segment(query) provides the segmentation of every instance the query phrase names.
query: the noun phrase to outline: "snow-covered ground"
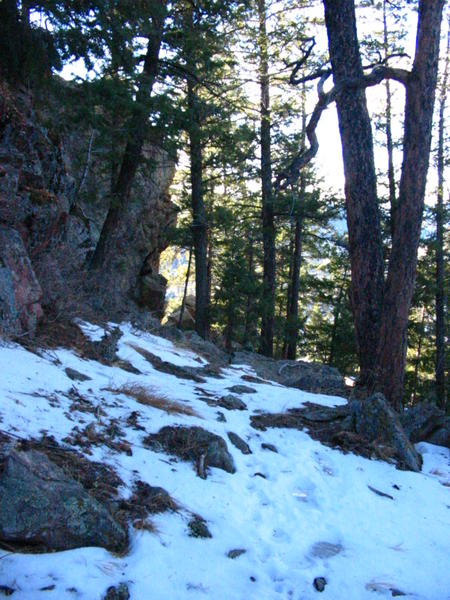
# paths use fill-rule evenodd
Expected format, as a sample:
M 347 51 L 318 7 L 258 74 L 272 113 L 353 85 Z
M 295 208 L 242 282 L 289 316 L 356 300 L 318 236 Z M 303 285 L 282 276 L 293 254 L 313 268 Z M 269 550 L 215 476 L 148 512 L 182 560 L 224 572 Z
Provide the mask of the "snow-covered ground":
M 178 366 L 202 366 L 206 361 L 166 340 L 122 325 L 123 335 L 119 343 L 119 357 L 128 360 L 143 373 L 135 376 L 121 369 L 86 360 L 63 348 L 39 356 L 13 344 L 0 346 L 0 429 L 24 437 L 39 437 L 44 431 L 60 442 L 75 427 L 95 423 L 98 428 L 117 418 L 132 449 L 132 457 L 105 447 L 94 447 L 90 458 L 113 466 L 127 486 L 121 491 L 126 498 L 135 479 L 165 488 L 182 507 L 179 513 L 166 513 L 153 517 L 157 533 L 131 529 L 131 546 L 128 555 L 119 558 L 100 548 L 85 548 L 59 553 L 35 555 L 0 552 L 0 585 L 15 588 L 14 600 L 46 598 L 100 600 L 109 586 L 127 582 L 133 600 L 188 600 L 197 599 L 232 600 L 311 599 L 320 596 L 313 586 L 315 577 L 325 577 L 327 584 L 322 597 L 337 600 L 391 597 L 397 589 L 413 599 L 444 600 L 450 597 L 450 457 L 447 449 L 422 443 L 418 446 L 425 460 L 422 474 L 398 471 L 391 465 L 330 449 L 311 439 L 305 432 L 287 429 L 254 430 L 250 425 L 250 415 L 260 411 L 280 412 L 308 401 L 332 406 L 344 402 L 341 398 L 312 394 L 274 384 L 248 383 L 240 377 L 253 373 L 249 366 L 234 366 L 224 370 L 225 379 L 209 378 L 202 384 L 156 371 L 133 347 L 133 343 Z M 191 463 L 169 461 L 167 456 L 143 447 L 142 438 L 168 424 L 198 425 L 225 438 L 238 470 L 234 475 L 212 468 L 206 481 L 198 477 Z M 167 397 L 190 405 L 199 416 L 174 416 L 108 390 L 132 383 L 148 386 Z M 204 391 L 219 397 L 230 392 L 226 389 L 237 384 L 251 385 L 257 392 L 241 395 L 249 410 L 222 410 L 227 422 L 217 421 L 217 409 L 198 399 Z M 73 387 L 105 413 L 68 413 L 72 401 L 62 393 Z M 193 511 L 206 519 L 213 539 L 189 538 L 187 523 Z M 247 441 L 253 453 L 245 456 L 227 440 L 231 430 Z M 85 382 L 73 382 L 63 370 L 69 366 L 93 378 Z M 131 411 L 139 411 L 144 431 L 137 431 L 126 424 Z M 87 324 L 84 331 L 98 340 L 104 331 Z M 226 554 L 232 549 L 246 549 L 245 553 L 231 560 Z M 278 454 L 261 448 L 261 442 L 276 445 Z M 390 495 L 393 499 L 375 494 L 368 486 Z M 52 591 L 39 591 L 53 585 Z

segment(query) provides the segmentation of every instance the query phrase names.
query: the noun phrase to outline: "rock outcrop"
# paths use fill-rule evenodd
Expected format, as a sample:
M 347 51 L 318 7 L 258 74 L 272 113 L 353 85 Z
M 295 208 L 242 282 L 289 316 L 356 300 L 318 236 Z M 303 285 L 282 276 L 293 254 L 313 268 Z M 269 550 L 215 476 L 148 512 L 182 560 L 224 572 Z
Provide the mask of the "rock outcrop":
M 450 448 L 450 416 L 446 416 L 444 412 L 435 405 L 430 403 L 421 403 L 407 409 L 400 418 L 403 428 L 413 443 L 424 441 Z
M 84 489 L 79 483 L 69 477 L 44 454 L 33 450 L 23 451 L 13 449 L 2 457 L 0 479 L 0 541 L 17 548 L 47 551 L 70 549 L 89 546 L 99 546 L 117 552 L 125 550 L 127 543 L 127 533 L 113 518 L 109 512 L 91 496 Z
M 206 479 L 206 471 L 207 467 L 214 467 L 219 468 L 229 473 L 235 473 L 236 470 L 233 459 L 228 450 L 226 442 L 219 436 L 196 426 L 192 427 L 177 427 L 167 426 L 160 429 L 158 433 L 147 436 L 144 441 L 145 445 L 178 456 L 183 460 L 189 460 L 195 465 L 199 475 Z
M 233 363 L 238 364 L 247 364 L 253 367 L 259 377 L 272 380 L 287 386 L 311 392 L 348 397 L 350 392 L 343 377 L 337 369 L 320 363 L 288 360 L 275 360 L 251 352 L 241 351 L 234 354 Z
M 417 472 L 421 470 L 422 460 L 402 426 L 398 415 L 388 404 L 383 395 L 379 393 L 361 401 L 355 400 L 342 406 L 330 407 L 307 403 L 301 408 L 291 409 L 284 413 L 252 415 L 250 419 L 252 426 L 263 431 L 269 427 L 302 429 L 306 428 L 311 436 L 330 446 L 353 452 L 369 458 L 373 456 L 396 463 L 399 468 Z
M 110 201 L 110 150 L 95 132 L 83 130 L 64 114 L 67 96 L 77 94 L 76 88 L 60 80 L 58 91 L 37 106 L 28 92 L 10 89 L 6 83 L 0 80 L 0 223 L 3 237 L 14 238 L 13 249 L 5 258 L 3 242 L 0 260 L 0 327 L 7 333 L 15 334 L 34 330 L 43 309 L 53 309 L 70 315 L 83 313 L 87 307 L 95 311 L 107 310 L 109 319 L 117 311 L 140 307 L 160 316 L 164 308 L 165 282 L 158 274 L 160 252 L 166 247 L 167 228 L 175 223 L 176 212 L 167 192 L 174 173 L 174 163 L 163 150 L 149 143 L 144 147 L 144 156 L 130 197 L 126 216 L 117 232 L 117 261 L 113 283 L 107 290 L 108 307 L 100 297 L 101 280 L 89 276 L 87 266 L 100 234 Z
M 41 305 L 42 291 L 32 268 L 30 260 L 22 240 L 17 231 L 0 225 L 0 321 L 4 330 L 13 333 L 19 333 L 23 331 L 33 331 L 36 327 L 43 314 Z

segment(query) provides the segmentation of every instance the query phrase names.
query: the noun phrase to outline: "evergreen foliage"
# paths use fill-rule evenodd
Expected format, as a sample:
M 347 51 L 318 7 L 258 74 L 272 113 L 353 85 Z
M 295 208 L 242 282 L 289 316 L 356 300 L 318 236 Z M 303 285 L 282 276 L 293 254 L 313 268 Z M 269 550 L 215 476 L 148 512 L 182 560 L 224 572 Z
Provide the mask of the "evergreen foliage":
M 326 49 L 312 39 L 323 31 L 321 3 L 266 0 L 264 4 L 266 39 L 262 40 L 257 0 L 175 0 L 161 4 L 152 0 L 38 1 L 1 0 L 0 5 L 0 74 L 14 85 L 31 87 L 38 99 L 59 97 L 65 109 L 51 119 L 62 131 L 83 130 L 79 171 L 88 153 L 101 158 L 101 179 L 108 182 L 109 198 L 103 199 L 105 211 L 114 195 L 126 146 L 139 134 L 144 140 L 165 149 L 178 163 L 171 196 L 180 211 L 176 230 L 171 231 L 171 262 L 165 272 L 176 280 L 178 267 L 178 291 L 183 288 L 188 250 L 193 247 L 196 261 L 190 273 L 191 289 L 195 279 L 205 297 L 197 307 L 198 333 L 222 339 L 228 351 L 238 348 L 258 349 L 261 330 L 269 312 L 273 318 L 273 352 L 277 358 L 296 356 L 331 364 L 347 375 L 358 376 L 358 364 L 349 294 L 351 280 L 343 198 L 329 190 L 311 163 L 296 184 L 269 194 L 276 268 L 273 303 L 264 281 L 265 250 L 261 184 L 261 139 L 264 134 L 264 119 L 269 119 L 271 185 L 296 151 L 306 146 L 306 125 L 315 97 L 312 73 L 329 69 Z M 437 239 L 434 230 L 436 211 L 429 209 L 422 236 L 416 287 L 410 316 L 405 401 L 435 400 L 435 323 Z M 399 90 L 387 84 L 374 114 L 379 196 L 382 207 L 382 232 L 386 264 L 391 252 L 393 216 L 397 208 L 402 123 L 397 112 Z M 371 24 L 361 48 L 364 65 L 393 64 L 404 58 L 410 3 L 361 1 L 358 6 L 365 29 Z M 148 41 L 155 32 L 155 11 L 160 4 L 167 11 L 150 94 L 144 64 Z M 260 93 L 262 56 L 267 62 L 267 83 L 271 99 L 269 113 L 261 117 Z M 98 203 L 97 192 L 80 183 L 79 195 Z M 71 65 L 78 75 L 66 83 L 56 73 L 68 74 Z M 152 162 L 141 156 L 141 167 L 151 172 Z M 449 243 L 446 235 L 441 249 L 448 260 Z M 169 302 L 172 309 L 183 300 L 179 294 Z M 448 139 L 444 140 L 445 167 L 448 167 Z M 439 214 L 448 229 L 448 209 Z M 445 299 L 445 323 L 448 341 L 448 305 Z M 444 297 L 448 298 L 449 277 L 447 272 Z M 303 86 L 293 84 L 303 78 Z M 448 390 L 448 364 L 445 377 Z

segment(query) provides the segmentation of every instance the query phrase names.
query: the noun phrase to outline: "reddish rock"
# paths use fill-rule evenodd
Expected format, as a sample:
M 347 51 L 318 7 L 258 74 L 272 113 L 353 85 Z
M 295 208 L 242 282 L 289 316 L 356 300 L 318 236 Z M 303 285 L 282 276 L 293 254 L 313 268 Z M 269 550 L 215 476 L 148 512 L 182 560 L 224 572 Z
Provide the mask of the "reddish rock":
M 8 333 L 33 332 L 43 315 L 41 304 L 42 291 L 32 268 L 31 263 L 21 237 L 16 230 L 0 225 L 0 325 Z

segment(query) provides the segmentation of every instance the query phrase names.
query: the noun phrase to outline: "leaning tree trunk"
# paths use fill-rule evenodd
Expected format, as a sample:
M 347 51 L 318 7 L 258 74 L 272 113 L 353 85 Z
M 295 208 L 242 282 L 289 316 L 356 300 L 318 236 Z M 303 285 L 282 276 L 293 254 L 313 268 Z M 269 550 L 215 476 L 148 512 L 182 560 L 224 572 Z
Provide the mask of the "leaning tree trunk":
M 276 270 L 274 214 L 272 184 L 271 139 L 271 129 L 268 58 L 268 38 L 266 28 L 266 11 L 265 0 L 258 0 L 259 34 L 260 69 L 260 88 L 261 98 L 260 102 L 261 120 L 261 174 L 262 198 L 263 260 L 263 277 L 261 335 L 260 340 L 260 352 L 267 356 L 273 356 L 273 338 L 275 303 L 275 284 Z
M 429 162 L 434 102 L 437 79 L 441 20 L 444 0 L 422 0 L 419 4 L 419 17 L 415 56 L 412 71 L 406 82 L 406 98 L 402 171 L 399 190 L 398 207 L 395 215 L 394 234 L 384 295 L 377 361 L 377 380 L 384 394 L 398 411 L 402 408 L 404 374 L 406 358 L 408 318 L 415 280 L 418 247 L 420 238 L 426 181 Z
M 129 292 L 130 280 L 137 279 L 143 263 L 138 261 L 134 265 L 136 273 L 125 273 L 123 268 L 124 258 L 130 249 L 127 243 L 128 238 L 133 232 L 128 230 L 133 219 L 132 214 L 132 207 L 128 206 L 129 197 L 142 156 L 142 152 L 148 129 L 147 124 L 151 109 L 151 94 L 157 75 L 159 63 L 159 56 L 165 21 L 167 0 L 158 0 L 153 3 L 152 26 L 152 31 L 148 39 L 147 48 L 143 68 L 128 130 L 128 137 L 117 178 L 113 186 L 110 206 L 91 263 L 91 267 L 101 272 L 102 288 L 122 295 Z
M 324 0 L 325 16 L 333 75 L 337 93 L 336 98 L 345 174 L 345 191 L 352 280 L 351 285 L 351 305 L 355 324 L 356 342 L 360 368 L 360 384 L 371 386 L 374 378 L 374 364 L 379 334 L 379 321 L 383 290 L 383 260 L 381 230 L 379 217 L 371 124 L 367 109 L 365 91 L 357 84 L 363 79 L 363 74 L 356 29 L 356 20 L 353 0 Z M 355 82 L 354 87 L 348 82 Z

